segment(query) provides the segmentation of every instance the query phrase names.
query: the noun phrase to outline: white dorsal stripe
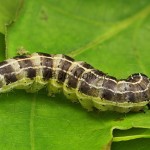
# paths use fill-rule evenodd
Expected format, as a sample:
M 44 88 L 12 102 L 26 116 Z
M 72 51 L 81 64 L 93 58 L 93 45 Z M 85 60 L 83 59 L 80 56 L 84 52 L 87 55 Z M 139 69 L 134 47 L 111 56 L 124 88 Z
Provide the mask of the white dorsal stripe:
M 55 59 L 55 60 L 59 59 L 72 63 L 74 63 L 85 70 L 86 71 L 87 70 L 91 71 L 92 75 L 93 74 L 98 78 L 103 78 L 103 77 L 96 74 L 91 70 L 93 69 L 88 69 L 84 67 L 76 61 L 74 62 L 71 61 L 66 59 L 67 58 L 57 57 L 53 57 L 41 56 L 37 54 L 39 53 L 34 53 L 30 56 L 32 57 L 21 59 L 16 60 L 19 62 L 19 61 L 30 60 L 35 60 L 35 61 L 41 58 L 48 58 Z M 130 82 L 123 80 L 125 81 L 118 81 L 117 83 L 117 81 L 110 78 L 107 78 L 107 76 L 104 78 L 107 80 L 113 81 L 115 83 L 120 84 L 127 83 L 135 85 L 133 84 L 139 84 L 140 83 L 142 79 L 140 77 L 140 80 L 136 82 Z M 0 68 L 7 67 L 5 66 L 11 65 L 14 63 L 12 62 L 8 62 L 10 63 L 0 66 Z M 139 76 L 141 76 L 142 77 L 140 73 L 139 72 Z
M 148 83 L 146 88 L 144 90 L 130 91 L 116 91 L 118 90 L 115 91 L 111 89 L 103 87 L 104 86 L 96 86 L 92 84 L 90 84 L 87 82 L 82 78 L 80 79 L 79 77 L 79 79 L 76 77 L 70 72 L 68 72 L 59 68 L 53 68 L 45 66 L 35 66 L 33 67 L 29 67 L 23 68 L 16 72 L 12 72 L 11 74 L 19 74 L 25 70 L 26 70 L 31 68 L 36 69 L 40 70 L 38 69 L 42 70 L 44 68 L 52 69 L 56 71 L 58 71 L 63 70 L 61 71 L 65 72 L 71 76 L 73 76 L 80 81 L 82 81 L 89 85 L 91 87 L 98 89 L 103 89 L 113 92 L 114 94 L 118 94 L 133 93 L 141 93 L 147 91 L 150 85 L 150 83 Z M 8 74 L 3 74 L 6 75 Z

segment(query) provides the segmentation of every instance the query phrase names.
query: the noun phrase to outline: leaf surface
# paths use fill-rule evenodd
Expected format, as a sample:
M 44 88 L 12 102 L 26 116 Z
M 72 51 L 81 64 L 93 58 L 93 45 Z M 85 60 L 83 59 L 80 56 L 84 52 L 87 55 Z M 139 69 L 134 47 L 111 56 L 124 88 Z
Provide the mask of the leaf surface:
M 18 49 L 25 49 L 32 53 L 33 52 L 61 53 L 69 55 L 79 60 L 85 61 L 93 65 L 94 67 L 118 78 L 125 78 L 131 74 L 137 72 L 142 72 L 150 76 L 149 64 L 150 66 L 149 55 L 150 27 L 150 4 L 149 0 L 139 0 L 138 4 L 136 0 L 123 2 L 124 1 L 101 1 L 97 0 L 93 1 L 61 0 L 63 1 L 53 0 L 37 0 L 36 2 L 32 0 L 26 0 L 23 4 L 19 15 L 15 23 L 8 26 L 7 31 L 6 43 L 7 49 L 7 58 L 16 55 Z M 1 95 L 0 104 L 0 113 L 1 123 L 0 138 L 2 142 L 0 149 L 55 149 L 72 149 L 77 150 L 90 149 L 94 150 L 105 149 L 110 149 L 112 141 L 124 141 L 139 138 L 138 135 L 142 135 L 142 138 L 149 138 L 150 118 L 150 111 L 148 110 L 144 113 L 135 113 L 121 114 L 113 112 L 88 112 L 78 104 L 74 104 L 70 102 L 62 94 L 58 94 L 54 97 L 47 97 L 45 88 L 37 93 L 31 94 L 21 91 L 14 90 L 10 93 Z M 113 129 L 127 130 L 133 128 L 143 128 L 147 130 L 146 132 L 138 133 L 135 131 L 130 131 L 126 134 L 117 132 L 113 135 Z M 113 147 L 117 150 L 117 145 Z M 135 146 L 131 144 L 132 149 Z

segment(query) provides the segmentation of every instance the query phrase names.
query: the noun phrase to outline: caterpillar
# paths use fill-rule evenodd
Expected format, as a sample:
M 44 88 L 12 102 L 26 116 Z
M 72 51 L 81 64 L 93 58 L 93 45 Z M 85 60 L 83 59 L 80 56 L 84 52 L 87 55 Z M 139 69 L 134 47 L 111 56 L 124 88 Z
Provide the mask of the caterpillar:
M 64 95 L 73 102 L 78 102 L 85 108 L 90 111 L 96 108 L 101 111 L 107 111 L 107 110 L 120 112 L 121 113 L 126 113 L 130 111 L 138 111 L 143 110 L 144 107 L 149 104 L 150 100 L 150 82 L 149 78 L 145 75 L 140 73 L 132 74 L 126 79 L 116 79 L 116 78 L 96 69 L 89 64 L 85 62 L 80 61 L 76 61 L 72 58 L 66 55 L 60 54 L 49 54 L 38 52 L 37 53 L 20 55 L 6 60 L 0 63 L 0 93 L 4 93 L 12 90 L 13 89 L 24 89 L 28 92 L 35 92 L 43 88 L 43 87 L 47 87 L 48 91 L 48 95 L 52 95 L 59 92 L 63 91 Z

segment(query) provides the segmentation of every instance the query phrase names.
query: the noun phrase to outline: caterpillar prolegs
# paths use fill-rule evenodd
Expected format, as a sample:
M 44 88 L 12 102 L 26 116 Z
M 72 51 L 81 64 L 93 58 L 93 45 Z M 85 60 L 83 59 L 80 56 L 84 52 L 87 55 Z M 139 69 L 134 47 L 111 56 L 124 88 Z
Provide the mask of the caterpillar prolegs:
M 130 76 L 126 79 L 117 79 L 104 73 L 103 72 L 93 68 L 90 64 L 80 61 L 76 61 L 68 56 L 61 54 L 53 54 L 39 53 L 40 52 L 29 55 L 20 55 L 4 61 L 0 63 L 0 93 L 8 92 L 12 89 L 24 89 L 28 92 L 35 92 L 46 86 L 50 95 L 63 91 L 67 98 L 74 102 L 80 102 L 83 107 L 91 111 L 94 107 L 102 111 L 106 111 L 108 110 L 120 112 L 138 111 L 143 109 L 150 101 L 150 82 L 149 78 L 145 75 L 140 73 L 134 74 Z

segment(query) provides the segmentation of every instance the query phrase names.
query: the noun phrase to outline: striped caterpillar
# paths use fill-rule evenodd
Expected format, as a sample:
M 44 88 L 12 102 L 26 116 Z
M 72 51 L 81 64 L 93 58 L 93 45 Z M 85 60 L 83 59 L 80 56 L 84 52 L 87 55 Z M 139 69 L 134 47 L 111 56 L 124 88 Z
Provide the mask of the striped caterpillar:
M 28 92 L 35 92 L 46 86 L 48 90 L 48 94 L 52 95 L 61 91 L 73 102 L 80 102 L 83 107 L 91 111 L 94 107 L 102 111 L 106 111 L 108 110 L 120 112 L 138 111 L 143 109 L 147 105 L 149 104 L 150 98 L 150 82 L 149 78 L 145 75 L 140 73 L 131 75 L 127 79 L 123 79 L 119 80 L 100 71 L 95 69 L 90 65 L 84 62 L 76 61 L 68 56 L 60 54 L 54 54 L 38 53 L 40 52 L 29 55 L 22 55 L 0 62 L 0 93 L 8 92 L 12 89 L 24 89 Z

